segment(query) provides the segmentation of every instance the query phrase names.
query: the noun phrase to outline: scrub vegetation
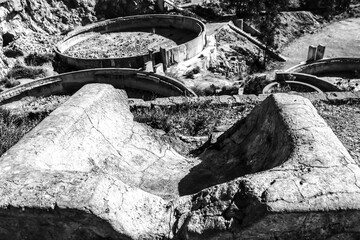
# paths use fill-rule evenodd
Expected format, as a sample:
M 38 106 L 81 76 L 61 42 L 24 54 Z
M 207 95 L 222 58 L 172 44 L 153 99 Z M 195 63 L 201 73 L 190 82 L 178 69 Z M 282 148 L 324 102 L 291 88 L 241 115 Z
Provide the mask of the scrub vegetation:
M 43 119 L 48 115 L 44 113 L 40 114 L 27 113 L 17 114 L 11 113 L 10 111 L 2 108 L 0 108 L 0 156 L 16 143 L 28 132 L 33 128 Z

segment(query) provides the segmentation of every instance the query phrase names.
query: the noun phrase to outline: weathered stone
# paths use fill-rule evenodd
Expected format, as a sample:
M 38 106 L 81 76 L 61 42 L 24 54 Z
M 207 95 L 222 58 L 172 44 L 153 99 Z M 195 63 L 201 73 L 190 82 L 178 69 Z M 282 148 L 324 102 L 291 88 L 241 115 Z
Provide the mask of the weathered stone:
M 360 196 L 359 186 L 360 172 L 359 168 L 325 122 L 317 113 L 310 101 L 301 97 L 281 94 L 271 96 L 251 113 L 248 118 L 236 124 L 200 156 L 202 163 L 192 169 L 191 173 L 183 179 L 179 186 L 188 194 L 194 193 L 205 187 L 211 187 L 196 194 L 185 204 L 191 206 L 181 215 L 186 217 L 185 224 L 177 226 L 180 235 L 186 239 L 324 239 L 342 233 L 351 236 L 359 236 L 357 229 L 360 222 L 360 204 L 357 200 Z M 196 186 L 190 182 L 197 182 Z
M 172 198 L 178 195 L 177 185 L 179 181 L 188 171 L 191 162 L 178 154 L 154 135 L 154 131 L 134 122 L 128 107 L 126 92 L 115 90 L 111 85 L 86 85 L 69 100 L 51 114 L 17 144 L 1 157 L 0 162 L 1 169 L 0 178 L 1 212 L 8 217 L 0 219 L 0 225 L 6 229 L 0 230 L 0 239 L 21 239 L 29 231 L 29 239 L 35 239 L 46 231 L 59 231 L 65 228 L 62 234 L 55 233 L 54 239 L 68 239 L 78 232 L 79 225 L 86 232 L 91 231 L 93 235 L 117 239 L 123 237 L 135 239 L 149 239 L 158 234 L 164 234 L 168 228 L 170 214 L 166 214 L 165 202 L 162 198 Z M 22 232 L 18 228 L 22 221 L 27 226 Z M 60 229 L 45 230 L 53 223 Z M 18 237 L 10 237 L 17 231 L 22 233 Z M 65 220 L 68 216 L 72 220 Z
M 125 92 L 116 90 L 107 85 L 92 84 L 84 87 L 48 117 L 5 154 L 0 159 L 0 239 L 146 239 L 359 239 L 360 205 L 358 200 L 360 196 L 360 169 L 334 134 L 307 99 L 300 96 L 281 94 L 271 95 L 245 119 L 238 122 L 222 135 L 201 154 L 198 159 L 184 158 L 157 137 L 155 131 L 133 121 Z

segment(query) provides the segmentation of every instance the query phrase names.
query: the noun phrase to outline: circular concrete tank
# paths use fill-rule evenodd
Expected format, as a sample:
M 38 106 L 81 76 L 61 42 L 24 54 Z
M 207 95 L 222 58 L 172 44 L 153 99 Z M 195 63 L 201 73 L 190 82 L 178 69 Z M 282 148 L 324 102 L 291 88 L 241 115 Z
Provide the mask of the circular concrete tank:
M 40 79 L 14 87 L 6 91 L 0 93 L 0 105 L 6 103 L 18 100 L 26 96 L 44 96 L 65 94 L 72 94 L 88 83 L 103 83 L 113 85 L 114 87 L 127 90 L 128 96 L 132 98 L 144 98 L 151 97 L 154 95 L 161 97 L 180 96 L 197 96 L 194 92 L 186 87 L 179 81 L 175 79 L 157 74 L 139 71 L 132 69 L 109 68 L 107 69 L 95 69 L 78 71 L 62 74 Z
M 289 76 L 295 79 L 296 81 L 304 83 L 309 84 L 325 92 L 334 91 L 343 91 L 339 86 L 338 78 L 339 79 L 345 78 L 347 80 L 351 79 L 353 80 L 351 84 L 357 86 L 360 82 L 360 58 L 347 58 L 335 58 L 323 59 L 311 62 L 305 62 L 288 69 L 283 72 L 276 73 L 275 77 L 275 81 L 288 80 Z
M 360 71 L 360 58 L 331 58 L 327 59 L 323 59 L 308 63 L 303 63 L 295 66 L 285 71 L 286 72 L 291 72 L 308 74 L 315 75 L 315 76 L 327 74 L 335 72 L 347 72 Z
M 62 41 L 56 45 L 55 50 L 60 59 L 71 66 L 79 69 L 102 68 L 110 67 L 144 69 L 148 66 L 154 66 L 154 64 L 162 63 L 168 66 L 192 58 L 201 52 L 206 44 L 205 27 L 204 23 L 196 19 L 183 16 L 178 16 L 157 14 L 155 15 L 143 15 L 112 19 L 91 24 L 73 31 Z

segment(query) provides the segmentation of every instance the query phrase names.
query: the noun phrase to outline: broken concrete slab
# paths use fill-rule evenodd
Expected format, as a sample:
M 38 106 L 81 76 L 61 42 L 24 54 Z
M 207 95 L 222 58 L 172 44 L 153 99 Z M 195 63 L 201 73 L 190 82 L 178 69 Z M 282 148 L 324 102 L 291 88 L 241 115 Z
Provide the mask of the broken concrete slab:
M 13 171 L 12 167 L 15 163 L 28 168 L 47 171 L 67 171 L 90 172 L 98 169 L 119 178 L 124 182 L 135 187 L 139 187 L 145 190 L 163 197 L 177 196 L 177 182 L 174 178 L 181 179 L 184 174 L 181 164 L 187 165 L 188 161 L 155 136 L 154 131 L 134 122 L 128 105 L 125 91 L 120 91 L 120 95 L 113 87 L 102 85 L 90 85 L 86 86 L 69 100 L 51 114 L 38 126 L 21 140 L 19 144 L 9 151 L 3 158 L 7 165 L 3 165 L 6 172 Z M 164 173 L 159 176 L 154 168 L 163 168 Z M 151 176 L 156 177 L 157 181 Z
M 210 187 L 201 191 L 179 207 L 178 230 L 180 235 L 187 239 L 324 239 L 343 233 L 352 237 L 360 235 L 359 225 L 360 221 L 359 201 L 360 193 L 360 169 L 334 134 L 307 99 L 297 96 L 278 94 L 269 97 L 244 120 L 236 124 L 211 147 L 200 156 L 202 163 L 192 169 L 191 173 L 183 179 L 184 188 L 191 194 L 203 187 Z M 201 187 L 188 185 L 193 181 L 201 182 Z M 219 184 L 214 187 L 209 186 Z
M 184 158 L 154 135 L 154 131 L 134 121 L 128 105 L 125 91 L 119 91 L 109 85 L 91 84 L 84 87 L 51 114 L 0 158 L 1 171 L 0 176 L 1 212 L 6 215 L 6 222 L 0 220 L 0 225 L 6 224 L 6 228 L 0 228 L 0 239 L 20 239 L 30 231 L 29 239 L 35 239 L 42 234 L 55 235 L 54 239 L 67 239 L 71 236 L 76 236 L 79 226 L 86 232 L 93 232 L 93 235 L 117 239 L 124 235 L 128 239 L 151 238 L 159 232 L 164 233 L 169 221 L 160 222 L 170 217 L 166 214 L 166 199 L 178 196 L 177 183 L 188 171 L 190 165 L 197 163 Z M 18 229 L 22 221 L 29 227 L 22 231 Z M 15 231 L 21 232 L 18 238 L 12 236 Z M 60 229 L 65 229 L 63 234 L 54 233 Z M 53 228 L 54 223 L 57 227 Z
M 0 158 L 0 207 L 0 239 L 79 239 L 195 239 L 323 239 L 340 236 L 355 239 L 360 236 L 359 185 L 360 169 L 328 126 L 308 100 L 299 96 L 283 94 L 271 95 L 245 119 L 240 121 L 228 130 L 196 159 L 182 157 L 156 136 L 155 131 L 133 121 L 125 93 L 106 85 L 92 84 L 86 86 L 55 111 Z

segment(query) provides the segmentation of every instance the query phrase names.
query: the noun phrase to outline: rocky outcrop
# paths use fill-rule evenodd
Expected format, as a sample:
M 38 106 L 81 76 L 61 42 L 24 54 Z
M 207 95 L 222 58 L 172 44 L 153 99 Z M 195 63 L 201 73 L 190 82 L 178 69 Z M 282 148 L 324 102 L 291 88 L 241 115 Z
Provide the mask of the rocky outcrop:
M 150 0 L 115 1 L 103 0 L 50 0 L 52 1 L 40 0 L 29 1 L 23 0 L 9 0 L 0 2 L 0 27 L 2 35 L 9 34 L 13 35 L 13 41 L 26 35 L 36 33 L 55 34 L 66 33 L 73 28 L 80 25 L 84 25 L 92 22 L 98 19 L 98 16 L 107 18 L 147 13 L 154 12 L 155 2 Z
M 62 38 L 59 34 L 65 34 L 71 30 L 76 26 L 92 22 L 96 19 L 94 10 L 96 2 L 95 0 L 76 0 L 72 1 L 50 0 L 34 0 L 30 1 L 26 0 L 9 0 L 5 1 L 0 1 L 0 22 L 1 44 L 3 55 L 0 56 L 0 77 L 4 76 L 10 68 L 14 66 L 18 57 L 25 56 L 31 53 L 52 53 L 53 45 Z
M 155 13 L 155 2 L 151 0 L 114 1 L 106 0 L 10 0 L 0 1 L 0 42 L 4 52 L 8 54 L 0 55 L 0 78 L 4 76 L 9 68 L 13 67 L 18 56 L 25 56 L 31 53 L 52 53 L 54 45 L 61 40 L 63 36 L 78 26 L 89 24 L 99 19 L 147 13 Z
M 357 239 L 360 220 L 359 203 L 360 169 L 308 100 L 299 96 L 283 94 L 271 95 L 244 120 L 237 123 L 220 137 L 217 142 L 208 148 L 196 159 L 182 157 L 159 138 L 154 131 L 133 121 L 127 102 L 126 94 L 107 85 L 92 84 L 84 87 L 54 112 L 0 158 L 0 229 L 0 239 L 102 239 L 325 239 L 330 238 Z

